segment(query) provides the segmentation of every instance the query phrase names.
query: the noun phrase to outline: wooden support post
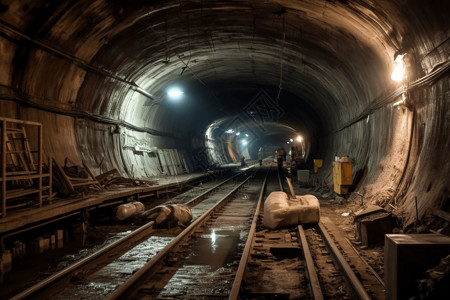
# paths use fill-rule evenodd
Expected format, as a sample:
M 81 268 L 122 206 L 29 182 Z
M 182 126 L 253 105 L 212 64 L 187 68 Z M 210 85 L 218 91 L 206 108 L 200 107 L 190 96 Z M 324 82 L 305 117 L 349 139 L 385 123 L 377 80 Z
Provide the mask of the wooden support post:
M 51 205 L 52 202 L 53 195 L 52 188 L 52 173 L 53 169 L 52 164 L 52 158 L 51 155 L 48 159 L 49 175 L 49 179 L 48 200 Z
M 39 176 L 38 181 L 38 188 L 39 192 L 38 193 L 39 203 L 39 207 L 42 207 L 42 181 L 43 177 L 42 168 L 42 125 L 39 124 L 38 127 L 38 172 Z M 30 156 L 31 158 L 32 157 L 31 152 L 30 151 Z M 30 158 L 31 162 L 34 161 Z M 28 143 L 27 140 L 26 143 Z
M 1 120 L 1 139 L 2 145 L 1 143 L 2 151 L 1 153 L 2 157 L 1 173 L 2 177 L 2 217 L 6 217 L 6 140 L 7 136 L 6 131 L 6 120 Z

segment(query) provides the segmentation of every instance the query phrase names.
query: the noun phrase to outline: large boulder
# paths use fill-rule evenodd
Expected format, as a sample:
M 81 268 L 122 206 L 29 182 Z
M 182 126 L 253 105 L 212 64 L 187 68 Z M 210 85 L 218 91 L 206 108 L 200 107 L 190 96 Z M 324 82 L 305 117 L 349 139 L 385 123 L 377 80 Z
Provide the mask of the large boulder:
M 265 227 L 272 229 L 300 224 L 318 223 L 320 219 L 320 208 L 319 201 L 315 196 L 311 195 L 295 196 L 297 197 L 292 199 L 284 192 L 276 191 L 278 192 L 272 192 L 267 198 L 264 203 L 264 216 L 263 223 Z

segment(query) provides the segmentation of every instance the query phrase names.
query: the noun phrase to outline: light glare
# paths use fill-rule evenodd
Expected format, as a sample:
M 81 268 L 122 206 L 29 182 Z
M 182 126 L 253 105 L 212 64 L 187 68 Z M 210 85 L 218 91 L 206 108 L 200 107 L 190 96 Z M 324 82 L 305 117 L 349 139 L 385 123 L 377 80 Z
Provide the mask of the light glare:
M 299 142 L 302 142 L 302 137 L 301 136 L 297 136 L 296 140 Z
M 394 70 L 392 74 L 391 75 L 391 79 L 397 82 L 399 82 L 403 81 L 405 74 L 406 71 L 405 68 L 403 60 L 404 55 L 398 55 L 394 63 Z
M 167 93 L 169 97 L 173 99 L 177 99 L 181 98 L 181 97 L 184 93 L 183 91 L 178 88 L 172 88 L 170 89 L 169 89 Z

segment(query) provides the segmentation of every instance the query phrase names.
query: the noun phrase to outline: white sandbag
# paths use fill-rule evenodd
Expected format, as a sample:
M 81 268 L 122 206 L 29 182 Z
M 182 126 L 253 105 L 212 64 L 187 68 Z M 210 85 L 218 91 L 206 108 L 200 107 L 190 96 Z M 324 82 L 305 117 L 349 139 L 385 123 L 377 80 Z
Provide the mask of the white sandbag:
M 292 225 L 314 223 L 318 223 L 320 218 L 320 208 L 319 201 L 315 196 L 311 195 L 296 196 L 296 199 L 289 199 L 288 193 L 280 192 L 272 192 L 265 201 L 264 206 L 264 216 L 263 223 L 265 227 L 272 229 Z
M 145 208 L 143 204 L 140 202 L 135 201 L 135 202 L 128 203 L 120 205 L 117 209 L 116 215 L 118 220 L 124 220 L 136 214 L 144 212 Z
M 191 210 L 188 206 L 184 205 L 168 205 L 164 206 L 159 206 L 145 212 L 144 214 L 148 220 L 154 220 L 156 227 L 164 227 L 171 228 L 176 226 L 185 227 L 190 223 L 193 217 Z

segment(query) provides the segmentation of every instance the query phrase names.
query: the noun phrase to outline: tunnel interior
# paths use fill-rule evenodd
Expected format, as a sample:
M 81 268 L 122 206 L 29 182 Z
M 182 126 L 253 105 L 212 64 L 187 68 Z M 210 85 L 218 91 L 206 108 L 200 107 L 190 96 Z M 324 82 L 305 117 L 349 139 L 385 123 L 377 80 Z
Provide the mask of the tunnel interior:
M 349 156 L 353 165 L 353 176 L 359 178 L 353 189 L 364 196 L 365 201 L 385 207 L 392 206 L 406 228 L 433 209 L 449 210 L 449 135 L 450 123 L 449 94 L 449 5 L 447 1 L 340 1 L 322 0 L 292 1 L 138 1 L 128 2 L 113 0 L 75 1 L 10 1 L 0 3 L 0 117 L 42 122 L 44 156 L 63 162 L 67 156 L 76 163 L 85 162 L 96 175 L 115 168 L 125 177 L 146 178 L 170 173 L 159 156 L 159 150 L 170 149 L 178 153 L 188 173 L 238 161 L 242 155 L 249 159 L 257 159 L 258 148 L 269 145 L 289 147 L 286 142 L 300 134 L 307 145 L 307 161 L 311 167 L 312 159 L 323 158 L 323 166 L 316 175 L 317 185 L 330 185 L 332 181 L 332 162 L 336 156 Z M 390 79 L 399 58 L 404 64 L 406 75 L 400 83 Z M 177 102 L 170 98 L 167 90 L 176 86 L 184 92 Z M 236 132 L 248 135 L 244 148 Z

